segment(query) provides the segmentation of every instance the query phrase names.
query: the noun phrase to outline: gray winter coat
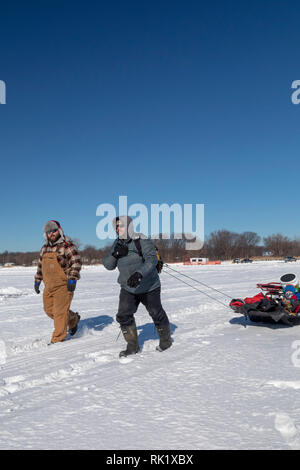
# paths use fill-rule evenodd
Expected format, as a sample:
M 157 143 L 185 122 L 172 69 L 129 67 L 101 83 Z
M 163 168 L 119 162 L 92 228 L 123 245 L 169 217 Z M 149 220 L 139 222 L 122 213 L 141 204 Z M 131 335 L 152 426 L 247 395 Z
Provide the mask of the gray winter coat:
M 119 270 L 118 282 L 122 288 L 129 292 L 136 294 L 149 292 L 159 287 L 160 287 L 160 279 L 156 268 L 157 262 L 157 257 L 154 245 L 151 239 L 140 238 L 141 248 L 144 260 L 140 256 L 133 240 L 126 240 L 116 239 L 109 252 L 103 260 L 103 264 L 107 270 L 113 270 L 117 267 Z M 118 259 L 112 256 L 116 243 L 123 243 L 128 245 L 128 255 Z M 140 284 L 137 288 L 131 288 L 127 285 L 127 281 L 131 275 L 136 272 L 142 273 L 143 278 Z

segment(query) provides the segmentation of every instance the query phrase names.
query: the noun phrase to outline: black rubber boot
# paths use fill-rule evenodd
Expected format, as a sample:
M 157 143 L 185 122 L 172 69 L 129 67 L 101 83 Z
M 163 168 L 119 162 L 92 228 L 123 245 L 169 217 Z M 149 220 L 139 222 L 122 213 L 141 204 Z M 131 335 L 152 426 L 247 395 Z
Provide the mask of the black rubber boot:
M 169 348 L 172 344 L 170 329 L 170 326 L 168 325 L 160 327 L 158 327 L 156 328 L 159 336 L 160 341 L 159 344 L 156 349 L 159 351 L 163 351 Z
M 127 326 L 122 326 L 121 328 L 124 338 L 127 343 L 127 348 L 119 353 L 119 357 L 126 357 L 130 355 L 138 353 L 140 350 L 138 342 L 136 323 L 135 324 L 135 320 L 131 325 Z

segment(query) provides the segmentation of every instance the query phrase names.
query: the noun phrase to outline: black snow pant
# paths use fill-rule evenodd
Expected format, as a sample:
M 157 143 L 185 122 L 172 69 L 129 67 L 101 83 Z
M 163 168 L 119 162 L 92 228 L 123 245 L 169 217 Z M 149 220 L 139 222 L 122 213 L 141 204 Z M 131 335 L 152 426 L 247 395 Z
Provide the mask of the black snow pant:
M 151 291 L 146 293 L 140 294 L 134 294 L 129 292 L 122 288 L 120 292 L 118 313 L 117 314 L 116 319 L 120 326 L 128 326 L 132 324 L 134 320 L 134 315 L 137 310 L 140 303 L 144 305 L 152 319 L 156 327 L 160 327 L 164 326 L 169 325 L 169 320 L 166 313 L 163 308 L 161 304 L 161 300 L 160 295 L 161 288 L 159 287 Z

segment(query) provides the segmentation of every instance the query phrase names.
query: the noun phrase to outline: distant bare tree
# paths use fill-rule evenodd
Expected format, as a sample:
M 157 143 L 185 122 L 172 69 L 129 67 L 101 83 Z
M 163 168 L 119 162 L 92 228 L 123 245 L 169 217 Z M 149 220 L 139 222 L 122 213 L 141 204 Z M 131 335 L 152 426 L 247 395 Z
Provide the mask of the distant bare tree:
M 91 245 L 86 245 L 82 251 L 81 249 L 81 256 L 83 260 L 83 262 L 87 264 L 91 264 L 93 259 L 94 260 L 99 259 L 99 252 L 96 247 L 95 247 Z
M 293 243 L 288 237 L 278 233 L 267 237 L 264 237 L 264 246 L 266 251 L 272 253 L 273 256 L 280 256 L 278 257 L 286 256 L 290 255 L 290 251 L 291 252 L 293 247 Z
M 182 261 L 185 253 L 185 239 L 183 235 L 177 235 L 176 239 L 174 234 L 169 238 L 163 238 L 163 234 L 160 233 L 158 237 L 153 239 L 154 244 L 159 251 L 161 258 L 166 262 Z
M 72 238 L 72 242 L 75 244 L 78 249 L 79 251 L 82 245 L 82 242 L 77 238 Z
M 291 241 L 291 252 L 293 256 L 300 256 L 300 240 L 299 238 L 295 238 L 297 239 Z
M 212 260 L 228 260 L 238 257 L 250 257 L 262 255 L 263 251 L 270 252 L 275 257 L 279 257 L 291 255 L 296 256 L 300 256 L 300 238 L 291 239 L 281 234 L 275 234 L 263 238 L 264 243 L 260 245 L 261 238 L 257 233 L 248 231 L 239 234 L 224 229 L 213 232 L 209 235 L 201 249 L 186 251 L 186 241 L 191 242 L 184 234 L 174 235 L 168 238 L 164 238 L 162 234 L 152 240 L 158 249 L 161 256 L 165 262 L 180 262 L 186 258 L 194 257 L 205 258 Z M 79 239 L 73 239 L 80 252 L 84 264 L 89 264 L 100 263 L 109 250 L 112 244 L 110 244 L 102 248 L 97 248 L 92 245 L 87 245 L 82 248 L 82 244 Z M 10 262 L 19 265 L 31 266 L 33 262 L 39 257 L 39 252 L 12 252 L 4 251 L 0 256 L 0 264 L 5 264 Z
M 239 234 L 223 229 L 211 233 L 207 241 L 207 252 L 210 259 L 216 259 L 223 260 L 232 259 L 236 255 L 238 239 L 239 239 Z
M 256 255 L 257 251 L 257 247 L 261 239 L 261 238 L 257 233 L 253 232 L 244 232 L 240 234 L 237 236 L 235 244 L 236 245 L 235 252 L 235 257 L 249 258 Z

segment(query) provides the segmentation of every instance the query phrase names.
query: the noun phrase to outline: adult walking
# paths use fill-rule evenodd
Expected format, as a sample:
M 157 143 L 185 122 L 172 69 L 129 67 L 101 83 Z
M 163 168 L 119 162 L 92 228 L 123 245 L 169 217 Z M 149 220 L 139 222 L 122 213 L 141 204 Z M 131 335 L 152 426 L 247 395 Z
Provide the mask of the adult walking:
M 169 320 L 166 313 L 161 304 L 161 286 L 157 268 L 158 261 L 155 247 L 152 241 L 134 232 L 132 219 L 127 216 L 119 216 L 113 220 L 113 226 L 117 234 L 117 238 L 106 256 L 103 260 L 103 264 L 107 270 L 113 270 L 118 267 L 119 273 L 118 282 L 121 286 L 118 311 L 116 319 L 120 325 L 124 338 L 127 343 L 127 349 L 120 352 L 120 357 L 134 354 L 140 351 L 138 339 L 136 324 L 134 316 L 140 303 L 143 304 L 152 318 L 158 333 L 160 341 L 157 350 L 164 351 L 172 345 Z
M 79 314 L 70 310 L 70 307 L 76 286 L 77 281 L 80 279 L 81 261 L 77 248 L 70 238 L 65 235 L 58 221 L 51 220 L 44 225 L 44 233 L 45 243 L 41 250 L 36 273 L 34 286 L 36 293 L 40 294 L 40 285 L 42 281 L 44 282 L 43 301 L 45 313 L 54 321 L 54 329 L 50 343 L 57 343 L 65 340 L 68 329 L 72 337 L 76 333 L 80 318 Z

